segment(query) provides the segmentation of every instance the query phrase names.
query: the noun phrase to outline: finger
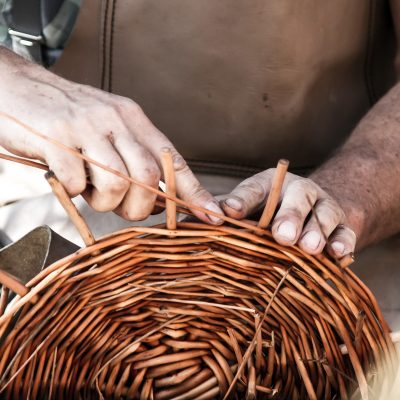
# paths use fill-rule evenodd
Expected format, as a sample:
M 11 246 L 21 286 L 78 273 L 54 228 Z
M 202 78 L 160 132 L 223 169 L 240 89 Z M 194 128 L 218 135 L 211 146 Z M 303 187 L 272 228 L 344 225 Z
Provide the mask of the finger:
M 128 170 L 130 176 L 138 181 L 157 189 L 160 178 L 160 170 L 152 155 L 142 146 L 133 139 L 132 136 L 124 135 L 116 135 L 114 139 L 114 145 L 121 156 Z M 142 187 L 132 184 L 126 194 L 121 204 L 116 211 L 121 216 L 126 219 L 136 221 L 145 219 L 152 213 L 157 195 Z
M 278 243 L 285 245 L 294 245 L 300 236 L 306 219 L 317 199 L 318 191 L 316 186 L 311 180 L 300 178 L 289 183 L 283 195 L 281 205 L 274 219 L 272 226 L 272 232 L 273 236 Z
M 257 174 L 243 181 L 230 193 L 222 198 L 221 199 L 221 204 L 226 214 L 231 217 L 237 219 L 242 219 L 252 214 L 265 204 L 268 191 L 270 191 L 273 173 L 273 169 L 267 170 Z
M 163 148 L 168 148 L 172 151 L 176 183 L 177 195 L 186 202 L 194 204 L 219 214 L 224 214 L 215 198 L 202 186 L 193 173 L 182 156 L 177 151 L 172 144 L 147 118 L 143 113 L 140 119 L 140 124 L 130 119 L 132 129 L 135 129 L 135 133 L 139 143 L 149 150 L 161 169 L 161 156 Z M 192 209 L 193 215 L 206 222 L 216 224 L 220 224 L 223 222 L 220 218 Z
M 327 249 L 331 256 L 337 259 L 344 257 L 346 255 L 354 252 L 357 240 L 356 235 L 352 229 L 344 225 L 339 225 L 330 237 Z
M 88 167 L 90 175 L 92 187 L 84 192 L 84 197 L 93 209 L 102 212 L 114 210 L 121 202 L 129 188 L 129 182 L 111 173 L 89 163 Z M 101 137 L 94 143 L 90 143 L 82 148 L 82 152 L 91 158 L 100 162 L 124 174 L 128 174 L 123 162 L 116 150 L 107 138 Z
M 46 153 L 45 160 L 60 182 L 71 197 L 76 196 L 84 191 L 86 186 L 86 175 L 83 160 L 66 152 L 60 151 L 51 151 Z
M 189 167 L 181 155 L 175 151 L 173 158 L 174 168 L 176 179 L 176 187 L 178 196 L 187 202 L 197 205 L 222 216 L 223 212 L 219 205 L 218 201 L 202 186 Z M 223 220 L 217 216 L 205 213 L 192 209 L 193 214 L 198 218 L 206 222 L 214 224 L 222 224 Z
M 298 243 L 301 248 L 310 254 L 317 254 L 321 253 L 326 244 L 327 239 L 336 228 L 344 219 L 344 214 L 339 205 L 331 198 L 325 198 L 325 199 L 318 201 L 314 208 L 312 216 L 304 228 L 302 235 Z

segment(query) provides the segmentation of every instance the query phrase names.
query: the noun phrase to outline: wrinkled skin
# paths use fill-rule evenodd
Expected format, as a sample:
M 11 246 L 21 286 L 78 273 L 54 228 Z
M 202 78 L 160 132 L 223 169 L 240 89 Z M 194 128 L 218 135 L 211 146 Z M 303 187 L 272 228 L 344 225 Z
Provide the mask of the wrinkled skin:
M 219 202 L 201 186 L 183 159 L 170 142 L 148 119 L 139 105 L 126 98 L 103 92 L 97 89 L 67 81 L 40 67 L 27 62 L 5 49 L 0 48 L 0 61 L 3 67 L 0 79 L 0 109 L 23 121 L 28 121 L 32 127 L 57 140 L 80 151 L 84 154 L 155 188 L 162 177 L 160 157 L 162 148 L 169 147 L 173 151 L 178 195 L 186 201 L 238 219 L 245 218 L 264 205 L 270 189 L 274 168 L 264 171 L 242 182 L 229 194 L 223 195 Z M 280 207 L 272 223 L 272 234 L 278 242 L 285 245 L 297 244 L 310 254 L 320 253 L 325 247 L 335 257 L 340 258 L 355 250 L 356 244 L 360 248 L 400 230 L 400 187 L 397 183 L 400 171 L 400 87 L 398 84 L 366 115 L 341 149 L 307 179 L 288 173 L 284 183 Z M 41 139 L 35 137 L 9 121 L 0 120 L 0 144 L 15 154 L 45 161 L 56 174 L 72 197 L 81 193 L 93 208 L 99 211 L 114 211 L 128 220 L 144 220 L 154 209 L 155 195 L 135 185 L 130 185 L 125 181 L 96 167 L 88 166 L 92 186 L 87 186 L 85 166 L 82 160 Z M 209 223 L 220 224 L 222 220 L 195 211 L 196 216 Z
M 38 66 L 29 63 L 5 49 L 1 49 L 0 59 L 4 67 L 0 84 L 2 95 L 0 99 L 0 109 L 23 121 L 44 134 L 66 145 L 79 150 L 84 154 L 122 173 L 126 174 L 156 189 L 160 181 L 161 150 L 166 147 L 172 149 L 177 185 L 177 193 L 182 199 L 218 213 L 222 213 L 217 201 L 201 186 L 183 159 L 170 142 L 150 121 L 138 105 L 130 99 L 108 93 L 91 87 L 70 82 Z M 83 161 L 52 144 L 29 133 L 9 121 L 0 120 L 0 144 L 8 150 L 16 154 L 45 161 L 63 184 L 72 197 L 82 193 L 89 204 L 97 211 L 114 211 L 124 218 L 130 220 L 143 220 L 153 211 L 156 195 L 97 167 L 89 165 L 91 187 L 87 186 L 86 172 Z M 199 218 L 207 222 L 220 223 L 220 219 L 194 211 Z
M 333 255 L 340 257 L 354 250 L 356 239 L 355 233 L 346 225 L 346 218 L 344 212 L 337 202 L 326 192 L 310 179 L 287 173 L 282 190 L 280 207 L 272 223 L 272 232 L 276 240 L 283 245 L 292 245 L 296 243 L 310 254 L 319 254 L 329 241 L 329 249 L 333 251 Z M 221 202 L 223 209 L 227 215 L 239 219 L 251 214 L 264 204 L 270 189 L 272 179 L 275 169 L 268 169 L 242 182 L 228 195 Z M 311 212 L 311 218 L 307 218 Z

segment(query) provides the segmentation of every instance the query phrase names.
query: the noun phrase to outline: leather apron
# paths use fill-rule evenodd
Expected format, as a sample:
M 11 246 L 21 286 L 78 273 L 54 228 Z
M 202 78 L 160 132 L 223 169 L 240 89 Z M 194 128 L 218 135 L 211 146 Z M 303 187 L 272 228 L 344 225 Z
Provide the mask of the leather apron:
M 70 79 L 102 88 L 135 99 L 148 115 L 170 138 L 195 167 L 214 172 L 215 183 L 205 185 L 213 193 L 227 193 L 238 180 L 232 176 L 217 180 L 216 173 L 244 175 L 252 172 L 250 167 L 263 168 L 271 166 L 278 157 L 288 157 L 297 169 L 306 169 L 318 165 L 345 139 L 360 118 L 394 81 L 392 68 L 392 35 L 387 3 L 379 0 L 133 0 L 83 0 L 83 5 L 75 31 L 65 52 L 54 70 Z M 400 235 L 361 252 L 352 267 L 376 295 L 393 329 L 400 329 L 400 303 L 398 293 L 400 282 Z M 76 236 L 74 229 L 63 222 L 64 213 L 52 195 L 12 204 L 0 210 L 0 225 L 8 226 L 7 234 L 14 239 L 21 236 L 22 231 L 46 223 L 71 240 Z M 112 215 L 92 212 L 82 199 L 78 198 L 78 206 L 96 237 L 131 224 Z M 156 216 L 152 216 L 143 224 L 154 225 Z M 36 217 L 26 219 L 26 214 Z
M 366 111 L 393 83 L 393 34 L 387 2 L 382 0 L 340 0 L 330 1 L 310 0 L 162 0 L 84 0 L 71 40 L 53 70 L 69 79 L 91 85 L 135 100 L 157 127 L 167 135 L 196 171 L 243 175 L 274 165 L 280 157 L 289 158 L 293 172 L 305 171 L 318 165 L 343 142 Z

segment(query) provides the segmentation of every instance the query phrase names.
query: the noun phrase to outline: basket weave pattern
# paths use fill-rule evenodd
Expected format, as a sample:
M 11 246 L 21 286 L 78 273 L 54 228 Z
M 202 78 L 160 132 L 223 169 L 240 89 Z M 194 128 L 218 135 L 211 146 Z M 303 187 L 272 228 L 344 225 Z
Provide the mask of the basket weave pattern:
M 288 164 L 285 159 L 279 162 L 262 216 L 257 225 L 223 216 L 177 198 L 171 150 L 163 149 L 163 160 L 166 194 L 116 171 L 0 112 L 0 117 L 9 119 L 35 135 L 82 159 L 164 198 L 166 209 L 166 224 L 153 227 L 133 227 L 96 240 L 53 173 L 46 175 L 50 185 L 84 240 L 86 247 L 48 267 L 25 286 L 0 272 L 0 281 L 3 285 L 0 301 L 0 396 L 9 399 L 173 399 L 177 400 L 236 399 L 328 400 L 339 399 L 371 399 L 375 388 L 389 388 L 398 360 L 386 323 L 372 292 L 340 261 L 334 261 L 323 255 L 312 257 L 298 248 L 278 246 L 267 229 L 277 207 Z M 176 223 L 176 205 L 220 218 L 236 227 L 212 226 L 196 222 Z M 5 310 L 8 294 L 7 286 L 19 294 Z M 49 169 L 44 164 L 33 163 L 36 168 Z M 32 161 L 11 159 L 32 166 Z
M 324 256 L 313 257 L 294 247 L 290 248 L 277 245 L 269 234 L 262 237 L 243 229 L 186 222 L 178 224 L 177 230 L 169 230 L 164 226 L 131 228 L 112 234 L 50 266 L 28 284 L 29 294 L 16 299 L 0 319 L 0 394 L 9 399 L 44 398 L 67 399 L 212 399 L 223 398 L 231 385 L 231 397 L 239 399 L 332 399 L 336 396 L 343 399 L 354 392 L 368 397 L 368 386 L 389 379 L 395 363 L 395 355 L 387 326 L 372 294 L 350 270 L 345 270 Z

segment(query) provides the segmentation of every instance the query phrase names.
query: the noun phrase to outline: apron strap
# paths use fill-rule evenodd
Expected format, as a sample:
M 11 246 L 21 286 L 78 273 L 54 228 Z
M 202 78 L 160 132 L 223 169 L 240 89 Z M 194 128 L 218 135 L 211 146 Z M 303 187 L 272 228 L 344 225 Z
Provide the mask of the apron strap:
M 27 59 L 43 65 L 43 51 L 42 46 L 43 40 L 42 31 L 41 0 L 7 0 L 3 9 L 4 18 L 8 24 L 9 28 L 9 33 L 11 37 L 13 51 Z

